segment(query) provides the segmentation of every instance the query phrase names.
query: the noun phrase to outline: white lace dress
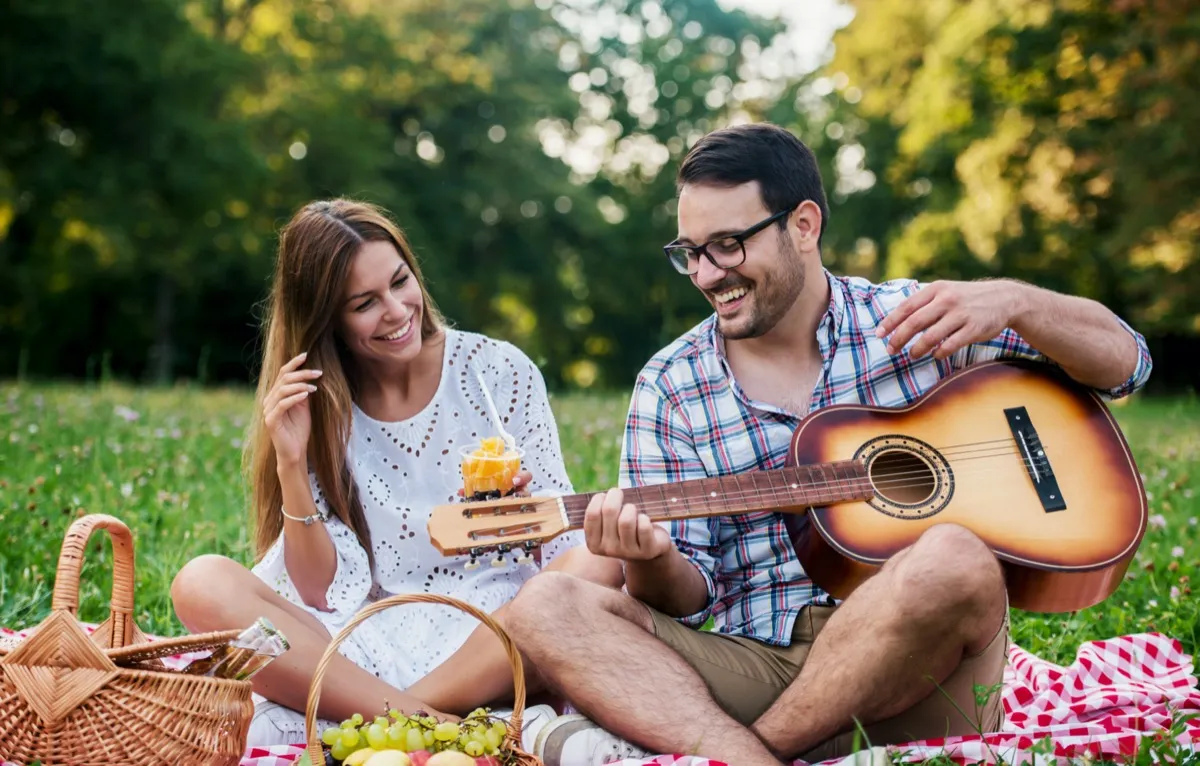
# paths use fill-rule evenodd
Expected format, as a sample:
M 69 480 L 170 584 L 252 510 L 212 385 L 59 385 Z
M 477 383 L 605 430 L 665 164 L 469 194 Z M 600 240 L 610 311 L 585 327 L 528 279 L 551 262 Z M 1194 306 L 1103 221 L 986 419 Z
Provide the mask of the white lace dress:
M 324 523 L 337 549 L 337 571 L 327 593 L 328 613 L 303 604 L 284 564 L 282 535 L 253 570 L 281 596 L 311 613 L 334 636 L 362 606 L 388 595 L 419 592 L 452 596 L 490 613 L 508 601 L 538 569 L 537 555 L 533 564 L 517 565 L 510 556 L 506 568 L 494 568 L 485 560 L 478 569 L 464 570 L 467 557 L 445 558 L 431 545 L 426 526 L 432 506 L 458 501 L 457 490 L 462 486 L 458 449 L 497 434 L 475 375 L 480 370 L 509 432 L 525 451 L 523 466 L 533 474 L 532 494 L 553 496 L 573 492 L 561 455 L 557 429 L 540 372 L 528 357 L 511 344 L 472 333 L 448 329 L 440 385 L 426 409 L 406 421 L 391 423 L 373 420 L 355 406 L 348 455 L 370 532 L 376 565 L 374 583 L 366 554 L 349 528 L 334 516 Z M 460 610 L 440 605 L 408 604 L 386 610 L 365 621 L 340 645 L 339 653 L 397 688 L 405 689 L 450 656 L 480 623 Z M 303 740 L 303 717 L 287 709 L 270 706 L 273 723 L 291 742 L 297 730 Z M 582 532 L 569 532 L 542 546 L 541 566 L 569 547 L 583 543 Z M 321 510 L 328 508 L 314 478 L 314 497 Z

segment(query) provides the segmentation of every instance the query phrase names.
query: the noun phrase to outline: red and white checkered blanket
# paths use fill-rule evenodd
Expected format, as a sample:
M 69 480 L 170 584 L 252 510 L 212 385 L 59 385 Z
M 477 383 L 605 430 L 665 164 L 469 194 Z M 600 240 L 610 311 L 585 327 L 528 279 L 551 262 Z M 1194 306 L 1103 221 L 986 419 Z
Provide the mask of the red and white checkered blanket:
M 1137 753 L 1145 738 L 1173 736 L 1179 744 L 1200 753 L 1200 697 L 1191 657 L 1184 653 L 1179 641 L 1154 633 L 1122 636 L 1083 644 L 1070 667 L 1054 665 L 1012 644 L 1004 680 L 1003 702 L 1007 716 L 1002 731 L 978 736 L 928 740 L 888 748 L 912 763 L 945 753 L 957 763 L 1034 763 L 1034 753 L 1039 751 L 1063 758 L 1079 758 L 1087 754 L 1113 759 Z M 239 766 L 290 766 L 301 756 L 303 744 L 270 748 L 250 748 Z M 650 759 L 621 761 L 613 766 L 723 766 L 705 758 L 666 755 Z M 190 657 L 177 657 L 173 661 L 184 665 Z

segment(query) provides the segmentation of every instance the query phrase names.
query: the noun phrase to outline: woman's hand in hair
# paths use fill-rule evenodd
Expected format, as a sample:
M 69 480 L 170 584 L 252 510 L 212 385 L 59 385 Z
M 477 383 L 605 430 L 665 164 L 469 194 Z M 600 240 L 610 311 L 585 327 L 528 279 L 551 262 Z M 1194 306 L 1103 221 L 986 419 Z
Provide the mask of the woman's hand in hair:
M 279 467 L 303 465 L 306 459 L 306 451 L 311 428 L 311 418 L 308 402 L 309 395 L 318 389 L 310 382 L 322 374 L 320 370 L 298 369 L 308 354 L 302 353 L 291 360 L 282 367 L 274 384 L 264 401 L 264 417 L 266 426 L 276 450 Z

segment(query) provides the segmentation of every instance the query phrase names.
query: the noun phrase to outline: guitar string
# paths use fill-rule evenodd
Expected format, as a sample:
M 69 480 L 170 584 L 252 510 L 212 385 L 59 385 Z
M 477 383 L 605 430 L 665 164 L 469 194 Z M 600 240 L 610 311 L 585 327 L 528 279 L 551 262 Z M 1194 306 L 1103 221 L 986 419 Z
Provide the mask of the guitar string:
M 732 492 L 722 492 L 717 496 L 727 501 L 753 497 L 758 500 L 781 500 L 780 495 L 786 496 L 797 490 L 806 493 L 834 488 L 841 492 L 858 490 L 853 483 L 862 484 L 868 480 L 868 474 L 839 478 L 835 473 L 831 480 L 793 482 L 795 490 L 790 487 L 779 489 L 754 486 L 747 490 L 739 489 Z M 941 450 L 942 455 L 951 463 L 959 463 L 971 460 L 992 459 L 1015 455 L 1023 458 L 1016 462 L 1029 466 L 1031 461 L 1018 449 L 1008 448 L 1018 446 L 1015 440 L 1008 438 L 966 443 Z M 928 468 L 909 471 L 893 471 L 874 474 L 873 487 L 893 490 L 930 485 Z M 645 500 L 637 505 L 641 510 L 649 512 L 662 511 L 679 507 L 678 503 L 699 500 L 708 501 L 709 494 L 688 498 L 677 495 L 675 501 Z M 583 520 L 586 509 L 566 509 L 568 520 L 573 525 Z M 966 447 L 974 448 L 988 444 L 1005 444 L 1006 448 L 999 452 L 983 449 L 956 449 Z M 963 474 L 999 470 L 997 466 L 977 466 L 957 474 Z M 1048 458 L 1043 455 L 1033 459 L 1033 464 L 1047 465 Z M 809 466 L 790 466 L 783 470 L 807 470 Z M 836 466 L 850 464 L 852 461 L 837 461 L 831 471 L 836 471 Z M 907 476 L 922 476 L 921 480 L 908 481 Z M 655 487 L 638 487 L 643 491 L 652 491 Z M 754 471 L 738 475 L 752 477 Z M 727 480 L 733 475 L 725 475 L 721 480 Z M 660 485 L 664 491 L 671 485 Z M 674 515 L 660 512 L 660 516 Z M 972 454 L 985 451 L 989 454 Z M 956 454 L 962 457 L 949 457 Z
M 863 473 L 854 476 L 838 477 L 835 472 L 834 478 L 815 481 L 800 480 L 791 482 L 795 487 L 764 488 L 756 486 L 717 493 L 717 497 L 733 500 L 752 497 L 761 498 L 769 495 L 790 494 L 794 491 L 824 490 L 834 488 L 840 491 L 854 491 L 852 484 L 865 482 L 874 477 L 873 486 L 893 490 L 925 486 L 931 483 L 926 477 L 930 477 L 932 473 L 928 468 L 910 471 L 894 471 L 871 474 Z M 1022 455 L 1018 450 L 1007 450 L 984 455 L 956 458 L 947 462 L 955 463 Z M 965 470 L 955 471 L 956 475 L 970 475 L 985 471 L 1000 470 L 999 466 L 974 466 Z M 663 507 L 675 507 L 677 503 L 648 499 L 638 504 L 640 508 Z M 677 502 L 689 500 L 708 500 L 712 491 L 688 498 L 676 494 Z M 638 487 L 640 492 L 651 492 L 660 487 L 669 492 L 669 484 Z M 749 478 L 752 483 L 755 471 L 736 475 Z M 1026 458 L 1012 463 L 1028 466 L 1030 462 Z M 805 466 L 794 466 L 784 470 L 804 470 Z M 911 480 L 904 478 L 921 476 L 922 480 Z M 719 480 L 727 480 L 734 475 L 725 475 Z M 572 513 L 573 509 L 568 509 L 568 514 Z
M 790 480 L 790 483 L 807 488 L 818 488 L 822 489 L 854 481 L 864 481 L 870 476 L 884 479 L 885 481 L 876 480 L 874 484 L 900 488 L 907 486 L 918 486 L 924 482 L 905 483 L 896 481 L 899 477 L 914 476 L 928 477 L 933 473 L 928 467 L 907 471 L 891 471 L 871 473 L 862 473 L 852 476 L 840 477 L 835 474 L 833 479 L 822 478 L 815 481 L 807 481 L 801 478 Z M 1022 456 L 1022 460 L 1014 461 L 1029 467 L 1030 461 L 1024 458 L 1019 450 L 1007 450 L 950 458 L 946 462 L 955 463 L 1009 456 Z M 713 477 L 713 480 L 727 482 L 735 476 L 752 477 L 761 472 L 750 471 L 739 474 L 729 474 L 719 477 Z M 739 489 L 732 492 L 718 492 L 723 497 L 735 497 L 741 494 L 748 495 L 767 490 L 752 489 L 743 491 Z M 853 465 L 862 466 L 852 461 L 838 461 L 827 465 L 831 466 L 827 471 L 836 472 L 839 467 Z M 787 470 L 800 472 L 808 470 L 808 466 L 790 466 L 784 468 L 768 470 L 772 472 Z M 666 484 L 636 487 L 640 492 L 655 491 L 658 486 L 668 487 L 673 485 Z M 1048 467 L 1047 458 L 1035 458 L 1033 464 L 1039 468 Z

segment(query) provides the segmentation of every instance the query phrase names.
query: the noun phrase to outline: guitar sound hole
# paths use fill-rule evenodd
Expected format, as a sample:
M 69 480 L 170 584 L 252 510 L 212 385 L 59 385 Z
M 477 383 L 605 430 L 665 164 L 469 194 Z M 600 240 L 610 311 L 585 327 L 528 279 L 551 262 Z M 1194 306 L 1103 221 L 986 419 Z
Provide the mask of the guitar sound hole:
M 929 499 L 935 492 L 937 483 L 933 468 L 924 460 L 911 452 L 896 450 L 887 450 L 876 456 L 871 462 L 869 469 L 870 478 L 876 491 L 890 502 L 900 505 L 917 505 Z

